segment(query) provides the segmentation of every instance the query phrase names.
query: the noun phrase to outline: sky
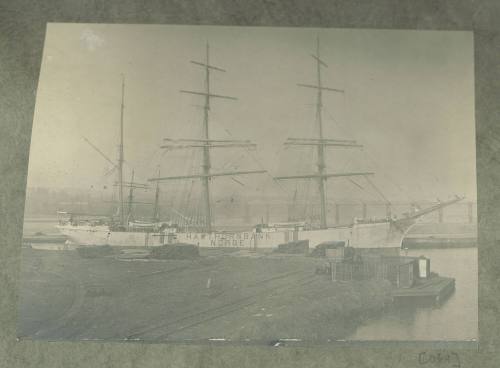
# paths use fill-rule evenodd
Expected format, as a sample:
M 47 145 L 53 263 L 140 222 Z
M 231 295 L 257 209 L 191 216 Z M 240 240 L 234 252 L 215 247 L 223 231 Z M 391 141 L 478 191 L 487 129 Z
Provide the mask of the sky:
M 48 24 L 36 100 L 29 164 L 28 186 L 55 188 L 109 188 L 117 176 L 106 174 L 112 166 L 82 138 L 87 138 L 113 161 L 118 152 L 122 74 L 125 79 L 124 138 L 127 179 L 134 168 L 136 179 L 144 182 L 161 170 L 162 176 L 201 172 L 200 154 L 192 150 L 169 152 L 159 149 L 163 138 L 201 138 L 203 97 L 179 93 L 181 89 L 200 91 L 204 88 L 204 70 L 189 61 L 204 61 L 206 42 L 210 44 L 210 62 L 227 72 L 212 72 L 211 84 L 213 93 L 234 96 L 239 100 L 214 100 L 210 113 L 211 139 L 249 139 L 258 145 L 255 151 L 219 150 L 212 157 L 213 171 L 266 169 L 270 174 L 214 179 L 213 192 L 219 196 L 245 186 L 255 193 L 270 196 L 281 191 L 293 193 L 295 183 L 275 184 L 270 176 L 305 174 L 314 170 L 315 153 L 309 148 L 284 148 L 283 143 L 288 137 L 315 137 L 315 92 L 296 83 L 315 83 L 315 62 L 311 55 L 315 50 L 317 36 L 320 41 L 321 58 L 329 65 L 322 72 L 324 85 L 344 90 L 344 94 L 324 92 L 324 135 L 329 138 L 352 139 L 363 145 L 363 149 L 327 149 L 327 172 L 374 171 L 372 181 L 389 200 L 423 200 L 446 199 L 453 195 L 464 195 L 471 200 L 476 199 L 473 38 L 472 32 L 200 26 L 69 24 Z M 328 181 L 328 197 L 377 196 L 371 184 L 362 178 L 352 181 L 342 178 Z

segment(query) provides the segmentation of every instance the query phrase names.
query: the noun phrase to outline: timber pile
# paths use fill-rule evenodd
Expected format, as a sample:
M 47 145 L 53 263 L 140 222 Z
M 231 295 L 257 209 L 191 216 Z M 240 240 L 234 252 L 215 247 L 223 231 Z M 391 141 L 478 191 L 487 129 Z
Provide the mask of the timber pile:
M 82 246 L 77 248 L 77 251 L 80 257 L 85 258 L 97 258 L 113 254 L 115 253 L 115 251 L 112 247 L 108 245 L 103 245 L 105 246 L 90 246 L 86 247 Z
M 195 259 L 199 257 L 199 247 L 195 245 L 191 244 L 179 243 L 174 244 L 168 244 L 158 247 L 153 248 L 150 255 L 150 258 L 161 259 Z
M 307 240 L 301 240 L 297 241 L 294 241 L 286 243 L 280 244 L 278 246 L 274 251 L 277 253 L 296 254 L 308 254 L 309 250 L 309 241 Z

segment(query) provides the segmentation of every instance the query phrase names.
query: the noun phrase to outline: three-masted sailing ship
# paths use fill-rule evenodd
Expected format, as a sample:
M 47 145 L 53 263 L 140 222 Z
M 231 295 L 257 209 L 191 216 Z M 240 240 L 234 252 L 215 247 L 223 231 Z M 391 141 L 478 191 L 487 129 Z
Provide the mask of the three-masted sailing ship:
M 123 144 L 123 134 L 124 88 L 122 83 L 122 93 L 119 155 L 117 164 L 118 178 L 118 209 L 114 221 L 107 223 L 78 222 L 73 219 L 58 226 L 59 230 L 73 242 L 83 246 L 94 246 L 107 245 L 121 247 L 138 247 L 159 246 L 172 243 L 193 244 L 203 247 L 220 247 L 256 249 L 265 248 L 274 248 L 281 244 L 296 241 L 307 240 L 310 248 L 325 242 L 338 241 L 355 248 L 371 249 L 376 248 L 400 249 L 404 236 L 418 218 L 463 199 L 458 197 L 406 215 L 399 219 L 389 216 L 379 219 L 361 219 L 344 226 L 329 226 L 327 219 L 327 207 L 326 190 L 328 179 L 339 177 L 370 176 L 372 172 L 326 172 L 325 150 L 332 148 L 361 147 L 353 140 L 328 138 L 324 136 L 323 117 L 323 92 L 343 93 L 342 90 L 323 86 L 322 70 L 328 66 L 320 56 L 320 46 L 318 40 L 315 54 L 311 55 L 316 65 L 316 84 L 299 84 L 300 87 L 311 89 L 316 92 L 316 116 L 315 120 L 317 136 L 313 138 L 288 138 L 285 144 L 289 146 L 311 146 L 316 148 L 316 171 L 308 174 L 274 177 L 275 181 L 294 180 L 311 180 L 317 183 L 320 211 L 319 224 L 315 225 L 303 222 L 285 223 L 279 225 L 259 224 L 246 231 L 226 231 L 218 230 L 214 227 L 211 188 L 213 178 L 225 176 L 230 177 L 265 173 L 265 170 L 214 171 L 212 168 L 211 155 L 212 150 L 233 147 L 255 147 L 253 143 L 247 140 L 223 139 L 212 139 L 210 135 L 210 112 L 212 99 L 226 99 L 233 100 L 237 98 L 213 93 L 211 89 L 211 74 L 226 71 L 210 63 L 209 47 L 207 43 L 205 62 L 191 61 L 194 65 L 203 68 L 205 75 L 205 87 L 203 91 L 180 90 L 183 93 L 200 96 L 204 99 L 203 112 L 203 137 L 176 139 L 166 138 L 161 148 L 166 149 L 200 149 L 202 154 L 201 172 L 190 175 L 168 176 L 158 175 L 148 181 L 156 183 L 156 187 L 153 222 L 149 223 L 131 222 L 125 209 L 124 188 L 130 187 L 129 204 L 132 203 L 132 189 L 143 187 L 135 182 L 124 182 L 123 175 L 124 149 Z M 203 186 L 201 199 L 204 217 L 203 226 L 190 231 L 186 228 L 175 226 L 170 222 L 160 222 L 158 217 L 159 195 L 159 184 L 164 181 L 199 180 Z

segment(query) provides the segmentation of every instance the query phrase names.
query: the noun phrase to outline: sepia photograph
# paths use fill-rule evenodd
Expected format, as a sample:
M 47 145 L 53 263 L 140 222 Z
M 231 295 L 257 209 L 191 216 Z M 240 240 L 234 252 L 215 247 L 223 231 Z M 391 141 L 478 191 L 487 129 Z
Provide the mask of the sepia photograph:
M 474 48 L 472 32 L 458 31 L 114 24 L 48 23 L 45 37 L 30 146 L 21 259 L 17 332 L 19 339 L 262 344 L 274 346 L 372 341 L 478 341 L 478 278 L 476 157 L 474 105 Z

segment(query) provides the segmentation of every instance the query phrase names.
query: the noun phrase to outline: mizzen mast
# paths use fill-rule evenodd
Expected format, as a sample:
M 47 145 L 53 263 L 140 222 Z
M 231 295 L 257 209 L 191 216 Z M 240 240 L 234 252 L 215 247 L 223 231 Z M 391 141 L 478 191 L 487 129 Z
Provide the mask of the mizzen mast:
M 232 176 L 245 174 L 264 173 L 266 170 L 239 171 L 216 173 L 212 172 L 211 167 L 211 160 L 210 153 L 211 149 L 219 148 L 240 147 L 253 147 L 256 145 L 249 141 L 243 140 L 218 140 L 210 139 L 209 114 L 211 107 L 211 98 L 217 98 L 222 99 L 237 100 L 237 98 L 224 95 L 215 94 L 211 92 L 210 77 L 212 71 L 223 72 L 227 71 L 210 64 L 210 54 L 209 45 L 207 42 L 206 47 L 206 55 L 205 62 L 191 61 L 192 64 L 202 67 L 205 71 L 205 87 L 204 91 L 180 90 L 181 93 L 203 96 L 205 101 L 204 105 L 203 124 L 203 135 L 202 139 L 183 139 L 175 140 L 167 138 L 163 140 L 167 143 L 160 147 L 169 150 L 187 148 L 201 148 L 203 153 L 202 173 L 194 175 L 160 177 L 148 179 L 151 181 L 159 181 L 189 179 L 197 178 L 201 180 L 203 188 L 203 202 L 205 217 L 205 230 L 211 233 L 213 224 L 211 202 L 210 185 L 212 177 L 225 176 Z
M 147 189 L 148 185 L 134 182 L 134 171 L 132 171 L 132 177 L 130 182 L 124 182 L 123 175 L 123 168 L 125 160 L 124 157 L 124 108 L 125 78 L 122 73 L 122 92 L 121 99 L 120 122 L 120 133 L 119 154 L 117 166 L 118 172 L 118 180 L 116 184 L 118 186 L 119 196 L 119 216 L 120 226 L 128 229 L 128 219 L 130 218 L 132 211 L 132 205 L 135 203 L 140 203 L 133 200 L 133 190 L 138 188 Z M 129 187 L 128 207 L 127 212 L 125 211 L 124 188 Z
M 296 84 L 300 87 L 311 88 L 317 90 L 316 112 L 317 138 L 288 138 L 284 145 L 289 146 L 317 146 L 317 161 L 316 163 L 317 169 L 316 173 L 305 175 L 286 176 L 276 177 L 277 180 L 296 179 L 316 179 L 318 183 L 318 188 L 320 199 L 320 228 L 324 229 L 327 228 L 327 214 L 326 183 L 327 179 L 332 177 L 353 176 L 365 176 L 373 174 L 369 172 L 355 173 L 357 172 L 341 173 L 326 173 L 325 154 L 325 148 L 329 147 L 346 148 L 350 148 L 363 147 L 352 140 L 345 140 L 324 138 L 322 111 L 323 109 L 323 91 L 329 91 L 333 92 L 344 93 L 343 90 L 323 86 L 321 72 L 323 67 L 329 67 L 320 57 L 320 46 L 318 37 L 317 41 L 316 54 L 311 54 L 311 56 L 316 62 L 316 84 Z
M 120 122 L 120 142 L 119 147 L 118 170 L 118 178 L 119 200 L 119 217 L 121 226 L 125 226 L 125 213 L 124 208 L 123 187 L 123 174 L 124 152 L 124 126 L 123 122 L 124 116 L 124 101 L 125 83 L 125 79 L 122 74 L 122 92 L 121 99 Z
M 120 138 L 118 148 L 118 160 L 115 162 L 110 158 L 100 149 L 87 138 L 83 137 L 84 141 L 88 144 L 108 162 L 113 166 L 105 175 L 106 176 L 117 170 L 117 179 L 113 186 L 118 187 L 118 192 L 119 196 L 118 203 L 115 201 L 107 201 L 105 202 L 117 203 L 117 213 L 119 220 L 119 225 L 124 228 L 128 227 L 128 221 L 127 219 L 131 217 L 133 204 L 150 204 L 152 203 L 134 201 L 133 196 L 134 189 L 148 189 L 148 185 L 135 182 L 134 179 L 134 170 L 132 170 L 132 175 L 130 183 L 123 180 L 124 175 L 123 168 L 125 162 L 124 155 L 124 108 L 125 78 L 122 73 L 121 107 L 120 110 Z M 128 207 L 126 212 L 125 207 L 124 188 L 129 188 L 128 202 Z
M 127 214 L 126 221 L 128 226 L 128 221 L 132 220 L 132 208 L 134 204 L 145 204 L 150 205 L 150 202 L 142 202 L 134 200 L 134 189 L 142 189 L 146 190 L 150 187 L 146 184 L 139 183 L 134 181 L 135 171 L 136 170 L 132 170 L 131 182 L 122 182 L 121 184 L 122 188 L 129 188 L 129 193 L 127 203 L 128 207 L 127 210 Z M 116 184 L 119 185 L 119 183 Z
M 160 194 L 159 181 L 156 182 L 155 194 L 155 198 L 153 210 L 153 220 L 155 223 L 160 221 L 160 211 L 159 202 Z M 160 169 L 158 169 L 158 179 L 160 176 Z

